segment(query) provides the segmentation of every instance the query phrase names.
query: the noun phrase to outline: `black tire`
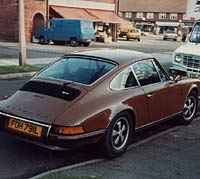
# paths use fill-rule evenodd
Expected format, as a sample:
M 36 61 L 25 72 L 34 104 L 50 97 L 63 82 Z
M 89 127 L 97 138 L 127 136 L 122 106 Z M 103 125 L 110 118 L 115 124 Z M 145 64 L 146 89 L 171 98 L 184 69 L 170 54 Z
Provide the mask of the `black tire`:
M 121 112 L 123 113 L 118 114 L 112 121 L 107 130 L 104 141 L 105 148 L 103 149 L 105 150 L 107 155 L 109 158 L 113 158 L 118 157 L 124 153 L 128 146 L 130 142 L 133 132 L 133 122 L 129 113 L 125 112 Z
M 83 45 L 84 47 L 88 47 L 90 44 L 90 42 L 83 42 Z
M 78 40 L 76 38 L 72 38 L 70 41 L 70 45 L 73 47 L 77 47 L 78 45 Z
M 138 42 L 140 42 L 140 39 L 138 39 Z
M 193 120 L 197 110 L 198 104 L 198 97 L 196 93 L 197 92 L 192 91 L 187 97 L 184 103 L 183 110 L 182 114 L 179 120 L 180 123 L 184 125 L 190 124 Z
M 129 41 L 129 40 L 128 36 L 126 40 Z
M 166 38 L 163 38 L 163 40 L 166 40 Z
M 42 36 L 39 38 L 39 42 L 41 45 L 45 45 L 47 43 L 45 38 L 46 37 Z

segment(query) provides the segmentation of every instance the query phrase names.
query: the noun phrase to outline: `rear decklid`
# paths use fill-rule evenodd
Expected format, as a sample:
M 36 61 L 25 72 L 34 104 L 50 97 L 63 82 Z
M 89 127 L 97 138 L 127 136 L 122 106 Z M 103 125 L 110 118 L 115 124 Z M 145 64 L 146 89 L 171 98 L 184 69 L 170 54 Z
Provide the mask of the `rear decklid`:
M 0 112 L 23 118 L 45 123 L 52 124 L 55 119 L 65 111 L 69 108 L 79 99 L 85 94 L 87 93 L 87 90 L 79 86 L 71 84 L 68 86 L 61 85 L 59 84 L 46 82 L 44 81 L 30 80 L 20 89 L 12 96 L 3 102 L 0 107 Z

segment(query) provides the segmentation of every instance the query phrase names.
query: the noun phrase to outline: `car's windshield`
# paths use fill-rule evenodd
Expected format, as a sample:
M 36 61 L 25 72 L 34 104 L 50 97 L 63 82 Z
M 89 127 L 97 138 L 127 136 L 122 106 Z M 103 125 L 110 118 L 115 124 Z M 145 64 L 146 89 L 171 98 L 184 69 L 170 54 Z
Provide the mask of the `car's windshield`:
M 200 43 L 200 22 L 196 23 L 196 25 L 194 27 L 189 39 L 190 42 L 196 43 Z
M 42 72 L 35 76 L 35 78 L 51 78 L 69 81 L 71 82 L 75 82 L 83 84 L 89 85 L 96 81 L 110 71 L 116 66 L 116 64 L 105 61 L 92 59 L 75 57 L 71 58 L 72 57 L 68 58 L 64 58 L 56 62 L 45 69 Z

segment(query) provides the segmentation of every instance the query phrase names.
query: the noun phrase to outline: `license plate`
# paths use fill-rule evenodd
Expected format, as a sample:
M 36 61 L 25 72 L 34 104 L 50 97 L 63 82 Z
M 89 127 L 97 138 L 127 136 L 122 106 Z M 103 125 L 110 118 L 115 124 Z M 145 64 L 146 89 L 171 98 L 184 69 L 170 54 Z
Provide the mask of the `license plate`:
M 18 131 L 22 133 L 37 137 L 41 137 L 42 135 L 42 129 L 44 129 L 40 126 L 35 125 L 30 123 L 25 122 L 13 119 L 10 119 L 8 124 L 8 128 L 14 130 L 14 131 Z

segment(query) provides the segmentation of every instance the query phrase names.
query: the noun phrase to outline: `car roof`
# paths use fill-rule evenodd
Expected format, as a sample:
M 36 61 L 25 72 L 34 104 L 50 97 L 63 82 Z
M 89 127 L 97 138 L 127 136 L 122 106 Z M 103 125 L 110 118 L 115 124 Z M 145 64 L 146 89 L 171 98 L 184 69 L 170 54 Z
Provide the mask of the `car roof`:
M 129 50 L 117 49 L 92 49 L 88 50 L 84 50 L 75 52 L 72 52 L 64 56 L 80 56 L 93 57 L 103 59 L 105 59 L 111 62 L 115 62 L 116 63 L 120 65 L 118 66 L 125 66 L 132 63 L 143 59 L 151 58 L 153 57 L 149 54 L 146 54 L 141 52 Z

